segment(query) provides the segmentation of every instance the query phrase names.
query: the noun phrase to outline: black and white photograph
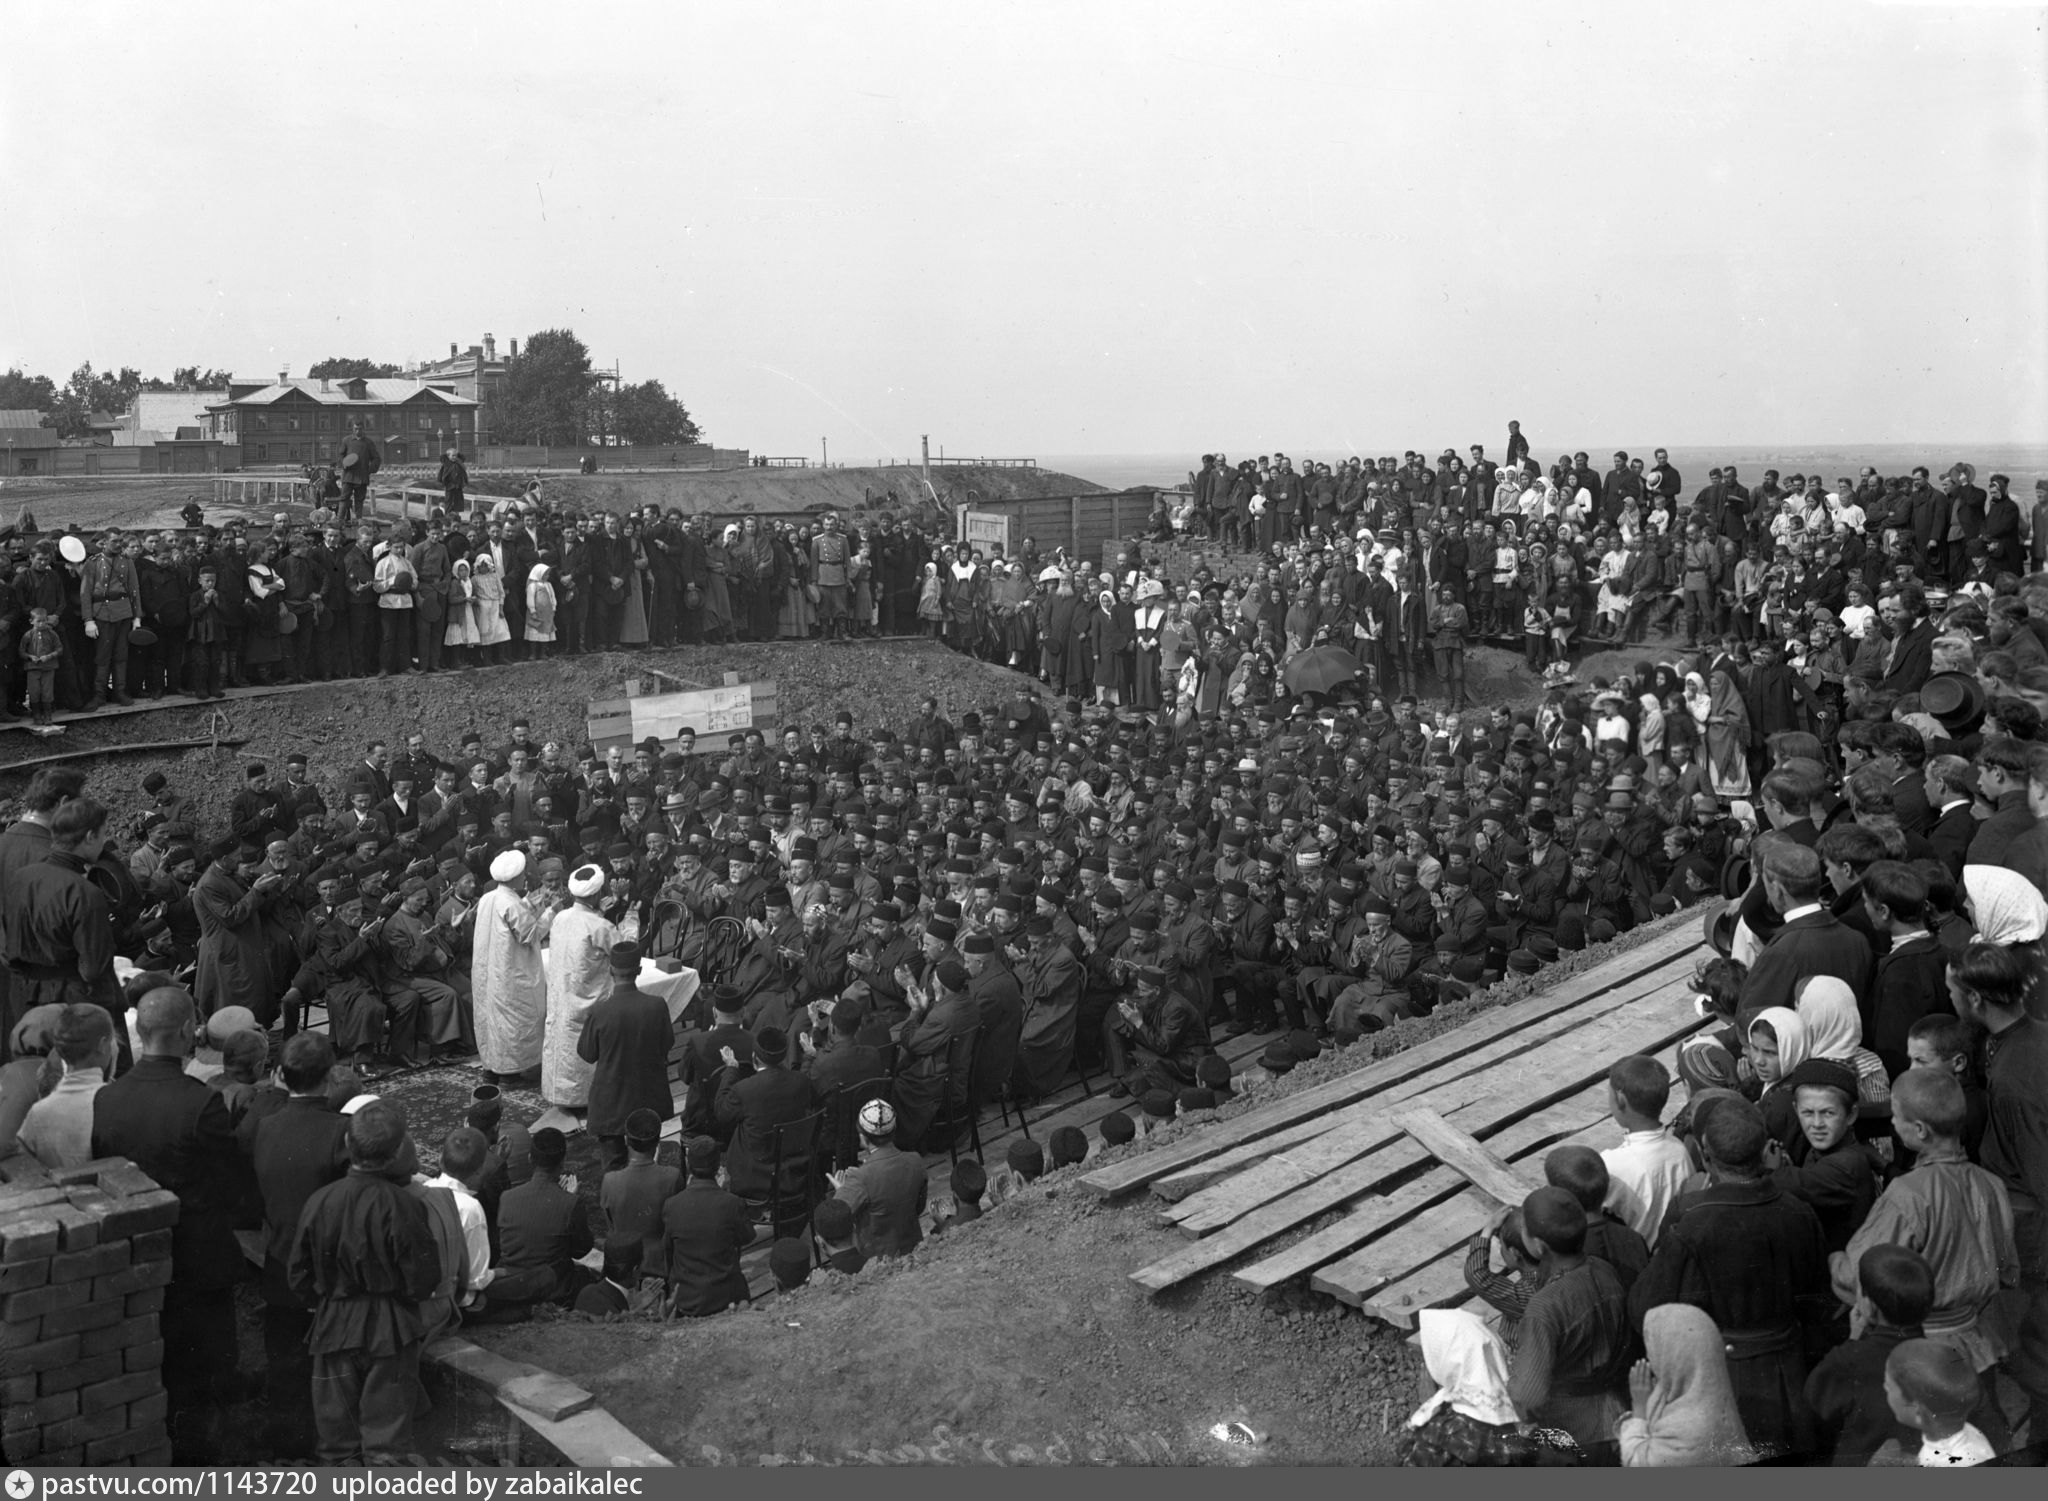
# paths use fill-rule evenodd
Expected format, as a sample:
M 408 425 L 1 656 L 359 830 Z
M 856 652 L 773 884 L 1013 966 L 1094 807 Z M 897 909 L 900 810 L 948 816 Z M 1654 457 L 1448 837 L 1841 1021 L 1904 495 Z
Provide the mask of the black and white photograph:
M 683 1496 L 674 1468 L 925 1467 L 1234 1470 L 2048 1464 L 2048 6 L 2005 0 L 863 0 L 261 3 L 16 0 L 0 48 L 0 1458 L 8 1497 Z

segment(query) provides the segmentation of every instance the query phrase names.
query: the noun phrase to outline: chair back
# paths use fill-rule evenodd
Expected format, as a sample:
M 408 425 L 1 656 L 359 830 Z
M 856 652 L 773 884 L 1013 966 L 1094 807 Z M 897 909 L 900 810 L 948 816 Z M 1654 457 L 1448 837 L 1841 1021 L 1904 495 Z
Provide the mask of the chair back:
M 833 1170 L 843 1170 L 858 1164 L 860 1137 L 857 1118 L 861 1107 L 872 1100 L 881 1099 L 893 1103 L 893 1081 L 885 1075 L 842 1084 L 834 1090 L 827 1106 L 829 1139 Z
M 664 899 L 656 903 L 650 915 L 644 948 L 650 958 L 674 958 L 679 954 L 687 926 L 687 911 L 681 903 L 673 899 Z
M 820 1194 L 820 1136 L 827 1118 L 828 1107 L 821 1107 L 797 1119 L 772 1127 L 770 1135 L 771 1184 L 769 1200 L 770 1223 L 776 1235 L 794 1233 L 790 1227 L 805 1225 Z

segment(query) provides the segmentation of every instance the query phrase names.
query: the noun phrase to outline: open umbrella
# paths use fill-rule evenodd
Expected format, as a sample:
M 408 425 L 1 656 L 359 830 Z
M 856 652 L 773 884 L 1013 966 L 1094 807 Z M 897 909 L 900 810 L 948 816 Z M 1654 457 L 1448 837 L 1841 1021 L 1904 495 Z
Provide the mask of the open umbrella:
M 1355 680 L 1360 674 L 1359 664 L 1351 653 L 1340 647 L 1326 645 L 1307 649 L 1288 661 L 1282 672 L 1283 683 L 1289 692 L 1299 694 L 1312 692 L 1326 694 L 1343 684 Z

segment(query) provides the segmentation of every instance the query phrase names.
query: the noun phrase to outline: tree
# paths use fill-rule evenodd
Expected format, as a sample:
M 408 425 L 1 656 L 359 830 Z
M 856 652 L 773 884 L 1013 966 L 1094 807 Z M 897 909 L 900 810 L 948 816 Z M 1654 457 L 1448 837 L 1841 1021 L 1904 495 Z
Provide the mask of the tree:
M 362 358 L 331 357 L 314 364 L 308 371 L 309 378 L 387 378 L 400 376 L 401 372 L 399 365 L 378 362 Z
M 498 432 L 506 440 L 565 446 L 582 444 L 588 432 L 589 402 L 594 390 L 589 350 L 569 329 L 550 329 L 532 335 L 522 344 L 520 354 L 508 362 L 503 413 Z
M 92 431 L 91 418 L 96 413 L 118 414 L 126 410 L 143 384 L 141 374 L 131 367 L 125 367 L 116 375 L 95 372 L 88 361 L 75 370 L 64 388 L 56 392 L 50 411 L 61 438 L 89 437 Z
M 18 368 L 12 368 L 0 375 L 0 410 L 31 410 L 47 415 L 54 412 L 58 396 L 54 383 L 46 376 L 29 376 Z
M 683 405 L 667 392 L 659 379 L 621 387 L 613 398 L 611 431 L 622 442 L 630 444 L 688 444 L 701 442 L 700 430 Z

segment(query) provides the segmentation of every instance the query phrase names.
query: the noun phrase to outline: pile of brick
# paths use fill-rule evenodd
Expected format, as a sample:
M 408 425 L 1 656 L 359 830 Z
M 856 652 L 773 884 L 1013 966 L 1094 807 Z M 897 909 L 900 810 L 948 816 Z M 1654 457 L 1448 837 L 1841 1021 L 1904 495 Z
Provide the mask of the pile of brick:
M 0 1389 L 0 1444 L 9 1463 L 47 1465 L 170 1464 L 159 1320 L 171 1274 L 171 1228 L 178 1218 L 179 1200 L 124 1158 L 108 1158 L 53 1173 L 25 1155 L 0 1162 Z
M 1253 554 L 1228 547 L 1219 542 L 1183 541 L 1164 543 L 1143 539 L 1130 539 L 1135 541 L 1148 565 L 1156 562 L 1162 566 L 1166 578 L 1176 586 L 1183 585 L 1204 565 L 1219 578 L 1249 571 L 1255 559 Z M 1111 571 L 1129 541 L 1112 539 L 1104 545 L 1102 563 L 1103 571 Z

